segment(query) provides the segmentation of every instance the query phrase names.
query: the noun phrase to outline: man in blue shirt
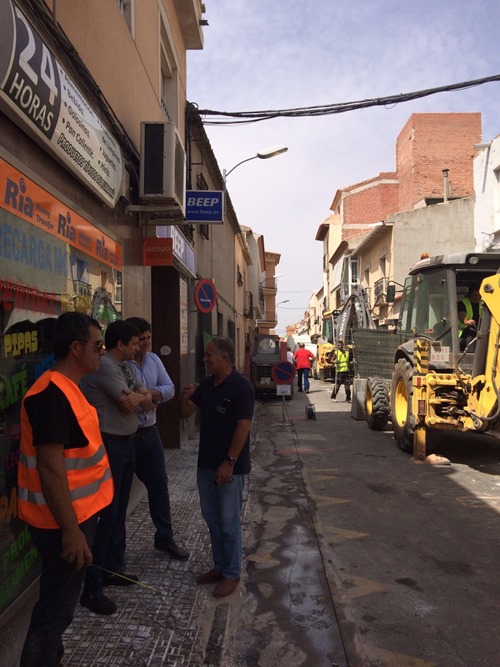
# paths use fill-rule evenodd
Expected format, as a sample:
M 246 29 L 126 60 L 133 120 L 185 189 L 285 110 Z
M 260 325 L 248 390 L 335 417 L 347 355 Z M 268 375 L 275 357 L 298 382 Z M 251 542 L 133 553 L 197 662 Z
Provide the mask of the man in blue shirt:
M 196 578 L 199 584 L 217 583 L 213 595 L 218 598 L 226 597 L 235 591 L 240 579 L 242 555 L 242 537 L 241 514 L 245 477 L 250 471 L 250 435 L 254 406 L 254 392 L 249 380 L 234 369 L 234 348 L 231 339 L 216 337 L 206 345 L 204 358 L 210 375 L 198 385 L 189 385 L 181 392 L 180 417 L 187 418 L 199 408 L 201 415 L 200 438 L 197 478 L 201 510 L 210 532 L 214 568 Z
M 165 552 L 172 558 L 179 560 L 188 560 L 189 553 L 175 542 L 172 527 L 170 502 L 163 444 L 156 423 L 156 409 L 146 411 L 138 409 L 139 427 L 134 438 L 135 460 L 135 473 L 147 489 L 151 517 L 156 529 L 154 541 L 155 549 Z M 125 321 L 135 326 L 139 332 L 139 344 L 134 359 L 129 363 L 133 368 L 137 377 L 148 389 L 157 407 L 173 398 L 175 391 L 174 385 L 159 357 L 149 350 L 151 342 L 151 324 L 145 319 L 138 317 L 130 317 Z M 125 535 L 117 547 L 123 558 L 125 550 Z

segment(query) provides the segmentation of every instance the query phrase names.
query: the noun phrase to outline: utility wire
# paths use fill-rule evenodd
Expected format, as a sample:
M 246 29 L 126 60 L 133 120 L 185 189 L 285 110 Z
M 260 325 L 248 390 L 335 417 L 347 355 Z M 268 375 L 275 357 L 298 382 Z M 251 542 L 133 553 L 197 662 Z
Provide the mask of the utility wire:
M 476 87 L 487 83 L 500 81 L 500 74 L 479 79 L 411 92 L 382 97 L 350 102 L 337 103 L 326 105 L 293 108 L 281 110 L 238 111 L 219 111 L 208 109 L 198 109 L 199 116 L 213 117 L 213 120 L 205 120 L 204 125 L 232 125 L 257 122 L 280 117 L 310 117 L 337 114 L 355 110 L 377 106 L 390 106 L 444 92 L 449 92 Z

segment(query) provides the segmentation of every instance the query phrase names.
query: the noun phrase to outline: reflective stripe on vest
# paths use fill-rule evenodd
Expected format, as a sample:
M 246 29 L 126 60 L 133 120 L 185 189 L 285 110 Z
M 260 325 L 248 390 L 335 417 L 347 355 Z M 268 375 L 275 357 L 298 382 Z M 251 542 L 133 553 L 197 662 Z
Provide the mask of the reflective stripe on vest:
M 338 350 L 337 353 L 337 372 L 347 372 L 349 369 L 348 361 L 349 359 L 349 351 L 347 350 L 342 351 Z
M 77 521 L 81 523 L 109 504 L 113 496 L 113 483 L 107 455 L 103 444 L 96 410 L 87 401 L 76 384 L 59 372 L 51 370 L 43 374 L 34 384 L 27 393 L 21 407 L 21 448 L 18 469 L 18 502 L 19 516 L 29 524 L 39 528 L 59 528 L 45 500 L 37 467 L 37 451 L 33 443 L 33 433 L 25 407 L 25 399 L 41 392 L 52 382 L 64 393 L 88 443 L 85 447 L 62 449 L 62 462 L 66 475 L 69 493 Z
M 99 448 L 94 455 L 86 458 L 63 458 L 63 465 L 65 470 L 81 470 L 92 467 L 103 459 L 106 455 L 106 451 L 104 445 L 101 444 Z M 21 452 L 18 460 L 28 468 L 36 469 L 37 465 L 37 456 L 28 456 Z
M 98 491 L 102 483 L 110 479 L 111 479 L 111 472 L 109 468 L 104 473 L 103 477 L 87 485 L 76 488 L 70 491 L 70 497 L 72 501 L 80 500 Z M 42 492 L 37 492 L 22 488 L 19 488 L 18 499 L 41 506 L 46 506 L 46 502 Z

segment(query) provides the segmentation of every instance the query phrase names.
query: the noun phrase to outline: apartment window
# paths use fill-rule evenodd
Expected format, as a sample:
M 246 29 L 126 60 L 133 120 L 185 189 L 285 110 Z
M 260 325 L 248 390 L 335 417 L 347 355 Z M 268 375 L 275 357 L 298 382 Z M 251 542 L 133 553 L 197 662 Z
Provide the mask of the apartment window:
M 352 286 L 354 286 L 358 284 L 358 258 L 356 257 L 351 257 L 350 260 L 350 274 L 351 272 L 350 281 Z
M 133 16 L 133 0 L 117 0 L 119 8 L 129 29 L 132 34 Z
M 163 20 L 161 23 L 160 46 L 161 51 L 160 56 L 161 80 L 161 87 L 160 94 L 163 113 L 166 119 L 178 125 L 179 117 L 179 113 L 178 109 L 179 103 L 179 73 L 176 60 L 169 36 L 169 32 Z
M 382 277 L 386 278 L 387 263 L 385 254 L 381 256 L 379 260 L 380 270 Z
M 230 338 L 233 342 L 234 345 L 236 343 L 235 334 L 235 323 L 232 319 L 228 320 L 228 338 Z

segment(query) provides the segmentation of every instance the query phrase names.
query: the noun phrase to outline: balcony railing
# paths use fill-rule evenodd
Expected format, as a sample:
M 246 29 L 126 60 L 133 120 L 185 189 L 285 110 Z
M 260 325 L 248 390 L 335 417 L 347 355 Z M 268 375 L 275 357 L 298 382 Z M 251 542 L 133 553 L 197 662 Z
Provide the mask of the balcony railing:
M 385 297 L 387 293 L 387 289 L 388 279 L 385 277 L 378 280 L 374 284 L 374 298 L 380 302 Z

